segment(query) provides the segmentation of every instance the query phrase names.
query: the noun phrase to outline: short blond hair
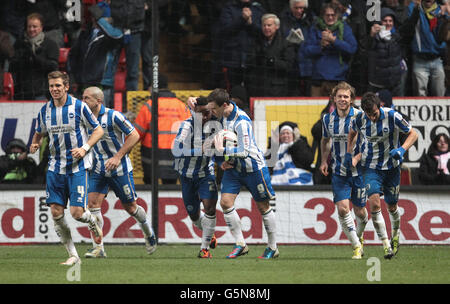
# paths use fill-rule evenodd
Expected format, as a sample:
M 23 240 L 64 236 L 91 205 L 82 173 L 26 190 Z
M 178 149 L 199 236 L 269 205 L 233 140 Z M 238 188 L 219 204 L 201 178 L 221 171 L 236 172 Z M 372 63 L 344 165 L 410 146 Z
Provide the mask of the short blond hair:
M 338 91 L 341 90 L 345 90 L 350 91 L 351 98 L 352 104 L 355 100 L 356 96 L 355 92 L 355 88 L 353 87 L 349 84 L 347 82 L 341 81 L 333 88 L 331 95 L 333 99 L 334 100 Z

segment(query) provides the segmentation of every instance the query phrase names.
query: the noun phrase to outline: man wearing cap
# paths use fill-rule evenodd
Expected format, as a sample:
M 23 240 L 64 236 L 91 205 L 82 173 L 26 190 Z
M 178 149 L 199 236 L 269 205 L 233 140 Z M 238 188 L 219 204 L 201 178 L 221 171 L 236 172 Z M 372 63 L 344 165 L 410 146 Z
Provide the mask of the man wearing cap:
M 28 151 L 27 147 L 24 142 L 20 139 L 14 138 L 7 143 L 6 150 L 6 154 L 0 157 L 0 183 L 33 183 L 36 176 L 37 166 L 35 161 L 30 157 L 28 157 Z

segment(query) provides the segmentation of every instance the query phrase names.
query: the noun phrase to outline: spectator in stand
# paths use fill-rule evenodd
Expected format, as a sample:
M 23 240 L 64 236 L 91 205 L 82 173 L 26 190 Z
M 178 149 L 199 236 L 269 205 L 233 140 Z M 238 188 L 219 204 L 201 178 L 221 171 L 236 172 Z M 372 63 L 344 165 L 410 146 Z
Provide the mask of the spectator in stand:
M 377 92 L 383 89 L 388 89 L 393 96 L 402 96 L 401 78 L 406 71 L 403 67 L 407 66 L 402 58 L 401 38 L 395 27 L 395 23 L 396 17 L 394 11 L 388 8 L 381 8 L 381 25 L 377 23 L 373 24 L 370 31 L 368 65 L 369 91 Z
M 25 0 L 2 0 L 0 7 L 0 29 L 10 34 L 11 43 L 14 44 L 17 39 L 22 38 L 25 30 L 26 16 L 26 4 Z
M 294 44 L 295 48 L 296 59 L 293 66 L 289 72 L 288 85 L 288 96 L 310 96 L 310 82 L 312 70 L 312 60 L 301 53 L 301 49 L 304 44 L 304 40 L 308 40 L 308 33 L 312 24 L 314 19 L 314 15 L 308 8 L 308 0 L 289 0 L 289 6 L 281 12 L 280 18 L 281 24 L 280 31 L 287 40 Z
M 271 142 L 279 140 L 279 145 L 273 145 L 278 146 L 277 157 L 277 161 L 271 173 L 271 181 L 273 185 L 313 185 L 313 177 L 311 167 L 314 157 L 312 150 L 307 141 L 306 137 L 301 135 L 297 124 L 293 122 L 287 121 L 280 124 L 278 128 L 272 134 Z
M 339 81 L 346 81 L 346 76 L 349 68 L 349 64 L 351 57 L 357 51 L 357 43 L 351 29 L 346 23 L 342 21 L 339 9 L 334 4 L 326 3 L 322 8 L 320 17 L 317 18 L 315 25 L 311 27 L 308 40 L 305 41 L 303 53 L 314 61 L 313 65 L 311 95 L 314 96 L 330 96 L 332 89 L 336 86 Z
M 262 33 L 256 41 L 253 50 L 249 54 L 246 66 L 248 71 L 248 81 L 246 81 L 250 96 L 286 96 L 288 79 L 288 70 L 293 66 L 295 58 L 294 45 L 285 39 L 279 31 L 280 21 L 276 15 L 272 14 L 264 14 L 261 19 L 262 25 Z
M 408 6 L 409 12 L 409 16 L 401 30 L 401 36 L 410 38 L 412 40 L 411 45 L 413 60 L 412 74 L 413 78 L 413 91 L 415 96 L 444 96 L 445 92 L 445 76 L 442 58 L 441 57 L 445 56 L 446 43 L 440 40 L 438 36 L 439 31 L 444 22 L 444 18 L 437 18 L 441 13 L 441 9 L 435 0 L 414 0 Z
M 88 7 L 91 14 L 91 21 L 86 29 L 81 32 L 79 37 L 70 50 L 68 61 L 68 70 L 77 85 L 77 94 L 80 98 L 85 88 L 93 86 L 101 87 L 103 91 L 105 106 L 109 108 L 114 108 L 114 94 L 113 90 L 114 86 L 114 77 L 120 54 L 121 42 L 123 35 L 121 30 L 111 25 L 110 10 L 106 2 L 100 2 L 96 5 Z
M 29 184 L 34 182 L 35 177 L 37 177 L 37 167 L 36 163 L 32 157 L 28 157 L 28 149 L 24 142 L 20 139 L 15 138 L 9 141 L 6 147 L 6 155 L 0 156 L 0 183 L 18 183 L 22 184 L 24 183 Z
M 403 56 L 404 61 L 402 66 L 403 70 L 400 87 L 401 91 L 398 96 L 412 96 L 412 77 L 411 68 L 407 68 L 412 66 L 411 56 L 411 49 L 408 45 L 402 35 L 402 40 L 401 44 Z M 408 5 L 409 1 L 403 0 L 385 0 L 382 4 L 382 8 L 388 8 L 392 10 L 395 14 L 395 27 L 396 31 L 400 34 L 400 28 L 405 22 L 408 17 Z
M 124 34 L 123 42 L 125 50 L 127 75 L 126 78 L 126 91 L 134 91 L 138 90 L 139 70 L 139 66 L 141 53 L 142 37 L 142 33 L 144 29 L 145 21 L 145 4 L 147 0 L 111 0 L 111 15 L 113 19 L 113 26 L 122 30 Z
M 446 77 L 446 91 L 445 96 L 450 96 L 450 48 L 448 44 L 450 43 L 450 19 L 446 17 L 445 21 L 440 30 L 439 35 L 440 40 L 445 41 L 447 45 L 446 59 L 444 68 Z M 450 9 L 450 2 L 447 2 L 447 7 L 449 11 Z
M 161 179 L 163 184 L 175 184 L 178 178 L 177 172 L 173 169 L 174 157 L 171 151 L 172 145 L 178 131 L 180 123 L 191 116 L 184 103 L 176 97 L 176 95 L 168 89 L 168 81 L 165 75 L 160 74 L 158 78 L 159 87 L 158 110 L 158 151 L 157 155 L 158 171 L 158 175 Z M 144 175 L 144 184 L 152 184 L 151 174 L 152 172 L 152 154 L 151 115 L 152 99 L 149 99 L 141 108 L 134 122 L 135 127 L 139 134 L 142 142 L 141 151 L 142 164 Z
M 340 10 L 342 21 L 349 25 L 357 43 L 357 49 L 349 64 L 350 65 L 348 73 L 348 82 L 355 88 L 357 97 L 363 95 L 367 90 L 368 81 L 367 76 L 368 71 L 367 66 L 367 58 L 368 40 L 365 9 L 366 9 L 366 1 L 356 0 L 332 0 L 329 2 L 333 4 Z
M 14 48 L 10 38 L 10 35 L 6 32 L 0 30 L 0 96 L 2 96 L 4 92 L 3 93 L 4 73 L 4 67 L 6 60 L 8 60 L 13 57 L 14 53 Z
M 48 91 L 48 82 L 47 77 L 48 73 L 58 69 L 59 49 L 56 43 L 47 37 L 43 31 L 43 19 L 40 14 L 34 13 L 27 16 L 27 27 L 24 38 L 17 40 L 14 46 L 14 56 L 11 60 L 11 71 L 14 77 L 15 93 L 14 99 L 18 100 L 46 100 Z
M 450 185 L 450 155 L 449 146 L 450 142 L 448 134 L 443 133 L 439 133 L 441 134 L 436 135 L 431 144 L 426 154 L 424 154 L 420 160 L 419 179 L 422 184 L 429 185 Z
M 27 9 L 26 7 L 27 14 L 38 13 L 43 17 L 43 23 L 44 25 L 43 30 L 46 36 L 56 42 L 59 48 L 64 47 L 64 35 L 62 26 L 60 18 L 67 9 L 66 6 L 66 0 L 27 0 Z
M 382 8 L 385 7 L 390 9 L 395 13 L 396 19 L 396 25 L 398 29 L 405 21 L 408 17 L 408 8 L 404 0 L 384 0 L 382 3 Z
M 230 89 L 235 85 L 243 85 L 246 60 L 247 53 L 253 49 L 255 40 L 261 32 L 261 18 L 265 11 L 259 3 L 252 0 L 232 0 L 225 5 L 222 10 L 220 16 L 219 32 L 218 33 L 219 37 L 224 43 L 222 49 L 222 66 L 227 88 Z

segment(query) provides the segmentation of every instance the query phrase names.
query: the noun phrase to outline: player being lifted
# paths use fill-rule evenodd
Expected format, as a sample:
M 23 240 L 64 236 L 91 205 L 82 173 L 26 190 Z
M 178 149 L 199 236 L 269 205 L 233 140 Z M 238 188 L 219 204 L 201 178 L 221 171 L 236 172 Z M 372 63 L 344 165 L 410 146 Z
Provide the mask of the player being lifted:
M 355 149 L 352 152 L 353 160 L 353 168 L 344 167 L 344 160 L 347 149 L 347 137 L 351 126 L 351 122 L 360 111 L 353 107 L 355 96 L 355 89 L 346 82 L 341 82 L 332 90 L 332 97 L 336 105 L 336 109 L 331 113 L 324 115 L 322 122 L 322 126 L 323 134 L 321 142 L 321 161 L 320 170 L 326 177 L 328 174 L 328 158 L 331 150 L 332 182 L 332 186 L 334 201 L 338 210 L 339 221 L 344 232 L 352 244 L 353 250 L 353 254 L 352 259 L 361 259 L 363 252 L 363 233 L 368 219 L 368 215 L 365 207 L 366 203 L 365 186 L 362 176 L 361 167 L 358 163 L 361 156 L 360 152 L 361 144 L 360 136 L 358 136 Z M 349 207 L 351 201 L 357 222 L 356 228 Z
M 269 172 L 263 154 L 256 145 L 251 121 L 247 114 L 236 106 L 230 99 L 229 94 L 223 89 L 215 89 L 208 97 L 208 107 L 218 119 L 224 129 L 235 132 L 237 136 L 238 143 L 236 147 L 224 147 L 223 138 L 219 133 L 214 138 L 215 150 L 224 155 L 226 160 L 220 164 L 224 172 L 221 184 L 221 197 L 220 204 L 223 210 L 225 220 L 236 242 L 232 252 L 226 257 L 232 259 L 248 253 L 248 247 L 243 236 L 240 218 L 234 206 L 236 198 L 242 186 L 246 187 L 252 195 L 262 216 L 265 229 L 268 236 L 268 244 L 264 252 L 259 258 L 266 259 L 275 258 L 279 256 L 276 240 L 276 219 L 273 210 L 269 205 L 269 201 L 275 199 L 275 194 L 272 188 Z
M 196 227 L 202 230 L 201 244 L 200 251 L 198 255 L 199 258 L 211 258 L 210 248 L 214 249 L 217 245 L 217 241 L 214 235 L 216 224 L 216 207 L 218 195 L 216 182 L 214 172 L 214 164 L 211 153 L 202 147 L 207 135 L 204 128 L 205 124 L 211 119 L 211 112 L 207 107 L 207 98 L 196 98 L 192 117 L 182 122 L 172 148 L 172 152 L 175 158 L 174 165 L 174 169 L 178 172 L 182 188 L 182 195 L 186 210 L 190 218 Z M 200 202 L 203 202 L 204 214 L 200 209 Z
M 146 247 L 148 254 L 152 254 L 156 249 L 156 239 L 145 210 L 136 203 L 137 195 L 135 191 L 131 161 L 128 154 L 140 138 L 138 133 L 130 122 L 126 119 L 122 113 L 106 107 L 103 104 L 104 96 L 102 91 L 97 87 L 89 87 L 83 91 L 83 102 L 87 104 L 97 118 L 104 131 L 104 135 L 93 148 L 94 154 L 94 162 L 89 181 L 89 192 L 88 196 L 89 210 L 99 218 L 100 222 L 99 226 L 103 228 L 103 218 L 101 214 L 101 205 L 109 190 L 112 189 L 121 202 L 127 213 L 137 221 L 144 235 Z M 99 244 L 93 243 L 94 247 L 85 254 L 85 258 L 98 258 L 107 257 L 104 249 L 103 242 Z
M 66 73 L 55 71 L 48 74 L 49 90 L 52 98 L 42 107 L 37 116 L 37 124 L 30 148 L 30 153 L 35 153 L 40 147 L 43 136 L 48 133 L 49 141 L 49 156 L 48 169 L 46 175 L 46 182 L 47 204 L 50 206 L 56 232 L 69 254 L 69 258 L 61 264 L 70 266 L 81 262 L 72 239 L 70 228 L 63 213 L 69 199 L 70 203 L 70 213 L 75 220 L 86 223 L 93 234 L 96 243 L 100 243 L 102 239 L 102 232 L 98 224 L 98 218 L 87 210 L 88 169 L 92 167 L 92 155 L 88 153 L 90 149 L 103 136 L 103 131 L 95 117 L 87 105 L 68 94 L 69 86 L 69 77 Z M 92 135 L 88 136 L 88 128 L 93 129 Z
M 400 165 L 403 160 L 403 154 L 417 141 L 418 135 L 407 121 L 396 111 L 390 108 L 381 107 L 379 97 L 371 92 L 366 92 L 361 99 L 361 107 L 364 112 L 358 113 L 352 123 L 352 128 L 348 135 L 348 144 L 344 163 L 347 167 L 351 165 L 351 155 L 354 145 L 354 139 L 358 133 L 363 137 L 366 145 L 362 155 L 361 164 L 364 169 L 364 180 L 366 185 L 368 200 L 372 216 L 373 224 L 378 236 L 382 241 L 384 249 L 384 258 L 389 259 L 398 253 L 400 229 L 400 215 L 397 205 L 400 186 Z M 384 219 L 381 213 L 380 197 L 383 193 L 388 207 L 390 221 L 392 226 L 392 233 L 391 242 L 389 242 Z M 407 137 L 401 147 L 399 141 L 399 132 L 407 133 Z

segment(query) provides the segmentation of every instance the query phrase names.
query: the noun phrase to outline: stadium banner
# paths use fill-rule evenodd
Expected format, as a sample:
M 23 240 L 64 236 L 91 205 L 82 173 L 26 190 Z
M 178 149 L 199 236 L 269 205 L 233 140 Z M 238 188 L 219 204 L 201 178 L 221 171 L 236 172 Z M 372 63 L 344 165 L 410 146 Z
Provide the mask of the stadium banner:
M 312 187 L 296 191 L 278 190 L 275 205 L 277 224 L 277 240 L 279 244 L 349 244 L 339 224 L 336 208 L 332 200 L 331 190 L 322 190 Z M 59 239 L 54 230 L 50 209 L 46 204 L 45 190 L 26 190 L 22 191 L 2 190 L 0 198 L 0 244 L 58 243 Z M 401 244 L 450 245 L 450 192 L 445 190 L 435 191 L 414 191 L 401 191 L 399 205 L 401 216 Z M 201 231 L 194 227 L 185 210 L 180 191 L 167 191 L 161 190 L 159 200 L 159 243 L 185 243 L 200 244 Z M 104 221 L 104 243 L 144 243 L 142 232 L 134 219 L 127 214 L 113 193 L 109 193 L 102 206 Z M 261 216 L 249 192 L 242 191 L 236 201 L 237 211 L 242 220 L 244 237 L 249 244 L 266 244 L 267 238 Z M 73 220 L 68 210 L 66 210 L 66 218 L 71 228 L 73 238 L 75 242 L 90 242 L 87 225 Z M 224 220 L 223 214 L 218 204 L 216 235 L 220 244 L 233 244 L 233 239 Z M 137 203 L 151 214 L 151 191 L 141 189 Z M 371 221 L 368 222 L 364 235 L 366 244 L 381 244 L 376 235 Z M 391 229 L 388 212 L 383 201 L 382 210 L 389 233 Z
M 46 101 L 0 101 L 0 132 L 1 140 L 0 140 L 2 152 L 5 152 L 7 143 L 12 139 L 17 138 L 21 139 L 29 146 L 31 143 L 36 123 L 38 113 Z M 39 164 L 39 153 L 35 153 L 28 156 L 32 157 Z
M 268 138 L 273 130 L 281 123 L 285 121 L 292 121 L 297 123 L 301 134 L 307 137 L 308 143 L 312 146 L 313 138 L 310 130 L 316 122 L 320 119 L 322 111 L 328 103 L 328 98 L 296 97 L 287 97 L 283 98 L 271 97 L 254 97 L 250 99 L 254 122 L 255 137 L 258 146 L 262 151 L 266 151 L 268 144 Z M 411 168 L 418 168 L 421 156 L 427 151 L 432 139 L 436 134 L 445 133 L 450 136 L 450 97 L 401 97 L 392 99 L 395 109 L 406 116 L 418 134 L 418 139 L 414 145 L 406 152 L 404 164 Z M 355 105 L 360 106 L 360 98 L 356 98 Z

